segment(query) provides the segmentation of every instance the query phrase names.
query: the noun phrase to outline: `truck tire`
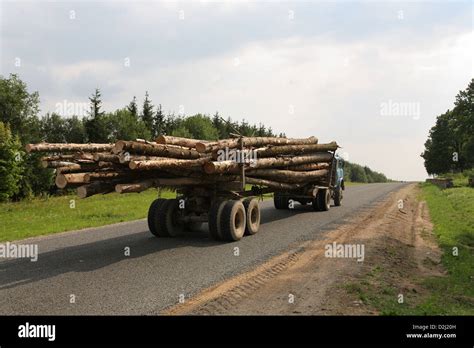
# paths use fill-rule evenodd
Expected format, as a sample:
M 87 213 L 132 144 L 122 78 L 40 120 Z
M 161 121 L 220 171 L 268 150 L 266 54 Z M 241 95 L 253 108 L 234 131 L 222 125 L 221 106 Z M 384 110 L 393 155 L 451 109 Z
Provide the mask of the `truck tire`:
M 320 192 L 319 190 L 317 194 L 312 200 L 312 207 L 314 211 L 321 211 L 319 204 L 319 196 Z
M 242 202 L 245 208 L 246 216 L 246 222 L 245 235 L 253 235 L 257 233 L 259 229 L 261 216 L 259 206 L 258 200 L 255 198 L 249 198 L 251 199 L 246 199 Z
M 342 190 L 340 186 L 334 190 L 334 202 L 335 206 L 340 206 L 343 196 Z
M 167 237 L 162 235 L 158 233 L 162 232 L 157 230 L 157 226 L 159 225 L 158 216 L 158 212 L 163 204 L 167 200 L 162 198 L 157 198 L 159 199 L 154 200 L 150 206 L 149 209 L 147 219 L 149 229 L 152 234 L 157 237 Z
M 331 198 L 330 191 L 327 189 L 323 189 L 318 192 L 319 199 L 318 197 L 318 205 L 321 211 L 328 211 L 330 208 L 330 202 Z
M 288 198 L 276 192 L 274 194 L 274 205 L 276 209 L 288 209 Z
M 211 205 L 208 216 L 208 220 L 209 230 L 211 238 L 218 241 L 223 239 L 222 238 L 220 230 L 221 226 L 221 214 L 225 204 L 228 201 L 222 200 L 216 200 L 211 203 Z
M 237 200 L 231 200 L 226 202 L 220 216 L 221 220 L 221 227 L 220 231 L 222 236 L 222 239 L 226 241 L 235 241 L 240 240 L 243 236 L 245 232 L 246 226 L 246 215 L 245 208 L 242 202 Z
M 176 216 L 179 211 L 179 199 L 170 199 L 161 205 L 157 215 L 158 217 L 158 223 L 156 227 L 158 234 L 162 236 L 175 237 L 183 233 L 184 229 L 184 225 L 177 223 Z

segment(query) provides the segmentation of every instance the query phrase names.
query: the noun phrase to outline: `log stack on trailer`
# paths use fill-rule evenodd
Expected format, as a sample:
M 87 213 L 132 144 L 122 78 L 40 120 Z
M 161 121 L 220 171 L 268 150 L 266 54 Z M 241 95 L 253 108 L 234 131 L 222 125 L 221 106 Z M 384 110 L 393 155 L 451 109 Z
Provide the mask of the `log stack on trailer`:
M 138 139 L 134 141 L 119 140 L 114 144 L 53 144 L 49 143 L 27 144 L 26 152 L 42 152 L 46 154 L 41 159 L 43 167 L 55 169 L 56 173 L 55 183 L 60 189 L 75 188 L 79 197 L 84 198 L 97 194 L 141 192 L 153 187 L 165 187 L 175 189 L 179 198 L 171 200 L 157 199 L 151 204 L 148 216 L 150 231 L 158 237 L 170 237 L 178 235 L 187 229 L 196 229 L 204 222 L 208 222 L 211 235 L 216 240 L 238 240 L 245 234 L 255 234 L 258 230 L 260 219 L 257 196 L 274 191 L 274 201 L 276 209 L 286 209 L 290 198 L 305 204 L 311 201 L 315 210 L 325 210 L 320 191 L 325 189 L 339 203 L 334 188 L 339 185 L 336 181 L 336 167 L 335 152 L 338 147 L 337 143 L 319 144 L 316 137 L 297 139 L 277 137 L 238 137 L 214 141 L 208 141 L 169 136 L 161 136 L 154 142 Z

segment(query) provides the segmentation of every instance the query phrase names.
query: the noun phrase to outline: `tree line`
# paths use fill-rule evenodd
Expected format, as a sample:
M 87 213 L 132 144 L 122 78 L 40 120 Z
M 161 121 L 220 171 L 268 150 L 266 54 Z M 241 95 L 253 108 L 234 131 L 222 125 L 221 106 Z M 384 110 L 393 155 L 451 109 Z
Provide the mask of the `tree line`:
M 379 183 L 388 182 L 389 180 L 384 174 L 374 171 L 368 167 L 346 161 L 344 163 L 344 179 L 347 183 L 347 181 L 364 183 Z
M 67 118 L 54 112 L 39 116 L 39 92 L 29 92 L 26 84 L 14 73 L 7 78 L 0 75 L 0 201 L 17 200 L 37 195 L 54 193 L 53 171 L 41 167 L 39 159 L 41 154 L 26 154 L 24 150 L 25 144 L 43 142 L 59 143 L 63 142 L 76 143 L 112 143 L 120 139 L 127 140 L 142 139 L 153 140 L 161 134 L 209 140 L 229 138 L 231 133 L 237 133 L 247 136 L 278 136 L 285 137 L 284 133 L 276 134 L 271 128 L 261 124 L 252 124 L 244 120 L 237 122 L 228 118 L 224 120 L 217 111 L 214 115 L 195 114 L 191 116 L 177 115 L 171 112 L 165 114 L 161 104 L 154 105 L 147 91 L 141 106 L 135 97 L 124 107 L 111 112 L 103 111 L 101 91 L 97 88 L 89 98 L 90 110 L 86 116 L 74 115 Z M 371 182 L 386 181 L 385 177 L 365 167 L 348 163 L 345 167 L 351 181 Z
M 437 117 L 435 125 L 430 129 L 428 137 L 425 143 L 425 149 L 421 156 L 424 160 L 424 164 L 427 172 L 431 175 L 441 175 L 449 173 L 457 173 L 467 171 L 474 168 L 474 79 L 472 79 L 465 90 L 460 91 L 455 98 L 454 108 L 445 112 Z

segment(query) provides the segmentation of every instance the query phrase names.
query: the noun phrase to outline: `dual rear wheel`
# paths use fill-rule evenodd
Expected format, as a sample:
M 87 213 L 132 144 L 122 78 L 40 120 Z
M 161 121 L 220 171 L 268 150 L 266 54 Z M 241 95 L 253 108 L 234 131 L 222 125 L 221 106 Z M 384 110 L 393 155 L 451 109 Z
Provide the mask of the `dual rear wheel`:
M 252 235 L 258 232 L 260 224 L 260 212 L 258 200 L 254 198 L 247 198 L 243 200 L 216 200 L 212 202 L 208 215 L 209 229 L 210 234 L 213 239 L 223 241 L 235 241 L 239 240 L 245 235 Z M 195 230 L 202 223 L 191 223 L 187 225 L 182 222 L 182 218 L 185 212 L 179 208 L 179 199 L 163 199 L 159 198 L 154 201 L 149 208 L 148 217 L 148 225 L 151 233 L 158 237 L 175 237 L 182 234 L 187 229 Z
M 252 235 L 258 232 L 260 224 L 260 212 L 257 199 L 253 198 L 247 198 L 242 201 L 238 200 L 218 200 L 212 203 L 209 213 L 209 229 L 211 237 L 216 240 L 229 241 L 235 241 L 239 240 L 245 235 Z

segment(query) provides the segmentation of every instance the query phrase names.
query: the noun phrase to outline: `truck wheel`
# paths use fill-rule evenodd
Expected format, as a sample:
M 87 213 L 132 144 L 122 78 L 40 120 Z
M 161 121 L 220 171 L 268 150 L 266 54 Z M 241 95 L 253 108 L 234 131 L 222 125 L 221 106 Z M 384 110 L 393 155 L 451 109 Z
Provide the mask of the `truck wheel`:
M 242 202 L 237 200 L 231 200 L 226 202 L 223 209 L 220 217 L 221 219 L 221 231 L 222 239 L 228 241 L 235 241 L 240 240 L 243 236 L 245 231 L 246 225 L 246 214 L 244 206 Z
M 184 229 L 184 225 L 178 222 L 179 206 L 179 199 L 168 199 L 165 203 L 161 205 L 157 215 L 158 215 L 157 233 L 163 236 L 175 237 L 183 233 Z
M 208 220 L 209 230 L 211 238 L 218 241 L 223 239 L 222 238 L 220 230 L 221 220 L 221 214 L 225 204 L 228 201 L 222 200 L 212 201 L 208 216 Z
M 259 229 L 261 216 L 259 207 L 258 200 L 254 198 L 246 199 L 242 202 L 245 208 L 246 216 L 246 222 L 245 235 L 253 235 L 257 233 Z
M 320 192 L 319 190 L 317 194 L 312 200 L 312 207 L 314 211 L 321 211 L 319 204 L 319 198 Z
M 334 191 L 334 202 L 335 206 L 340 206 L 343 196 L 342 190 L 340 186 Z
M 288 198 L 278 193 L 274 193 L 274 205 L 276 209 L 288 209 Z
M 163 204 L 164 202 L 165 204 L 166 200 L 167 199 L 159 198 L 155 200 L 154 200 L 150 206 L 149 208 L 147 220 L 149 229 L 152 234 L 158 237 L 167 237 L 162 235 L 161 236 L 158 232 L 157 227 L 159 225 L 158 216 L 158 212 Z
M 323 189 L 318 192 L 319 199 L 319 203 L 318 205 L 321 211 L 328 211 L 330 208 L 330 198 L 331 200 L 330 191 L 327 189 Z

